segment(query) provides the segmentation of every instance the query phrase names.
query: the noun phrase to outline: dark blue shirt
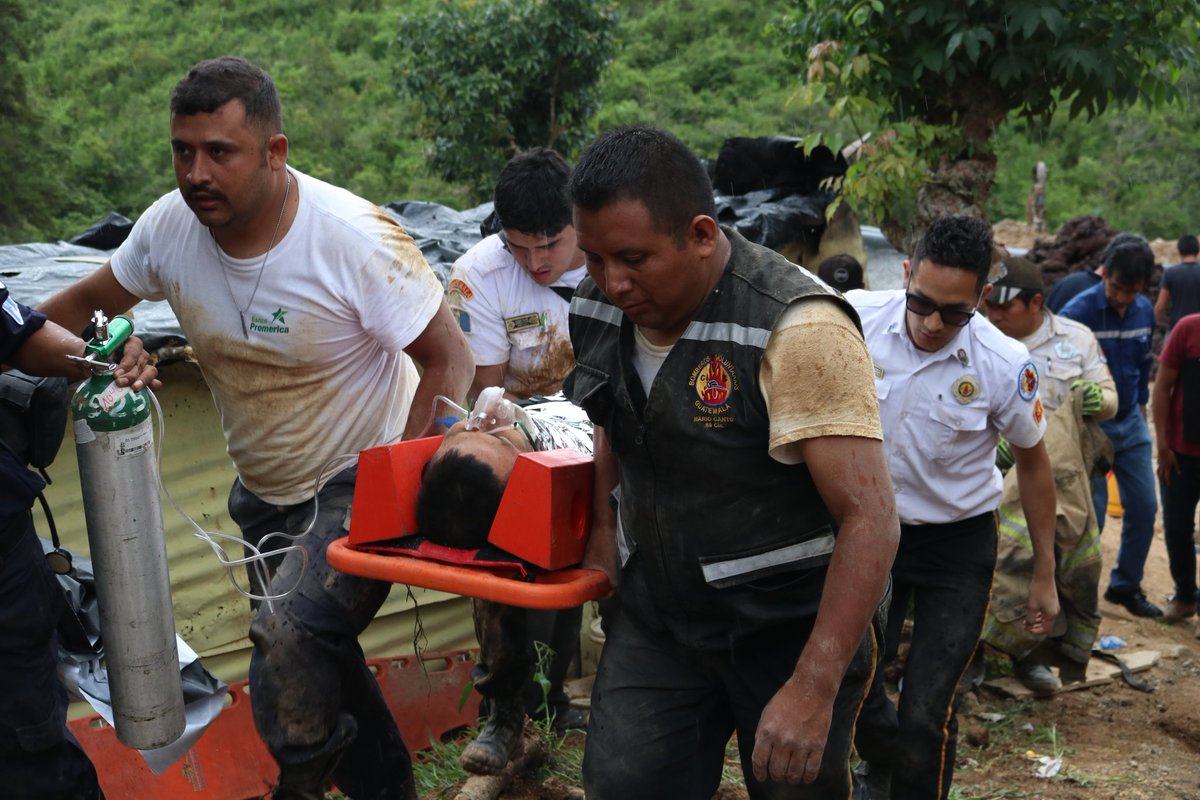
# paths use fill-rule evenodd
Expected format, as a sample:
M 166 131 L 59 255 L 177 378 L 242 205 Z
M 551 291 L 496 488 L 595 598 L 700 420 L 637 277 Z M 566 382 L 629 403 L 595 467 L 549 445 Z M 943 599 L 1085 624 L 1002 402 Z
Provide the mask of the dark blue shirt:
M 1152 338 L 1156 323 L 1153 307 L 1145 296 L 1139 294 L 1122 316 L 1110 305 L 1104 293 L 1104 285 L 1101 283 L 1079 294 L 1063 307 L 1061 315 L 1085 324 L 1093 331 L 1105 355 L 1117 389 L 1119 401 L 1117 419 L 1123 418 L 1138 406 L 1149 403 L 1149 378 L 1152 361 Z
M 1102 278 L 1092 270 L 1071 273 L 1055 284 L 1045 299 L 1045 305 L 1052 313 L 1059 314 L 1069 301 L 1082 292 L 1101 282 Z
M 1166 267 L 1162 277 L 1161 287 L 1169 291 L 1169 311 L 1168 330 L 1173 329 L 1180 319 L 1184 316 L 1200 312 L 1200 262 L 1192 261 Z
M 0 517 L 27 511 L 45 484 L 37 475 L 25 467 L 7 448 L 0 446 Z M 10 295 L 4 284 L 0 280 L 0 363 L 7 362 L 46 321 L 44 315 L 16 302 Z

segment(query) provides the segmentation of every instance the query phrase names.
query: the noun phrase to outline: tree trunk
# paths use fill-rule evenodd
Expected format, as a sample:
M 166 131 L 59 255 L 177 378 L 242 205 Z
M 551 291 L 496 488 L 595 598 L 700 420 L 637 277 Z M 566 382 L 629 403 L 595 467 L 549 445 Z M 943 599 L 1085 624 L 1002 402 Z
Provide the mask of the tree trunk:
M 892 245 L 905 253 L 910 253 L 931 222 L 939 217 L 951 215 L 964 215 L 987 219 L 986 208 L 996 174 L 996 158 L 993 153 L 984 152 L 974 157 L 963 155 L 956 159 L 943 158 L 936 167 L 930 181 L 919 190 L 911 223 L 907 225 L 893 218 L 885 219 L 880 229 Z

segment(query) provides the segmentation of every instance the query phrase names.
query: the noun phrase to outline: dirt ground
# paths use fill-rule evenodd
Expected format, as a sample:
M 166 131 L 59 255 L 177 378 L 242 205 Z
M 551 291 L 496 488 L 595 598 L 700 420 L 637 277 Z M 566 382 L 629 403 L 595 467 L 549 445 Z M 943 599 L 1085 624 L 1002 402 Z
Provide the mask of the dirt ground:
M 953 798 L 1025 798 L 1109 800 L 1200 800 L 1200 641 L 1195 638 L 1196 624 L 1193 620 L 1173 626 L 1131 616 L 1123 608 L 1101 601 L 1101 635 L 1117 635 L 1128 644 L 1119 654 L 1136 650 L 1160 650 L 1164 656 L 1154 668 L 1139 674 L 1155 687 L 1152 693 L 1139 692 L 1118 679 L 1112 684 L 1058 695 L 1048 699 L 1016 701 L 991 694 L 985 687 L 979 694 L 980 705 L 960 717 L 960 740 Z M 1160 523 L 1148 560 L 1143 588 L 1150 600 L 1162 604 L 1172 590 Z M 1103 535 L 1105 572 L 1100 587 L 1107 585 L 1107 569 L 1115 559 L 1122 521 L 1108 518 Z M 1063 755 L 1063 766 L 1056 778 L 1044 779 L 1034 775 L 1039 764 L 1025 755 L 1029 749 L 1040 755 Z M 988 723 L 980 714 L 1005 714 L 1001 722 Z
M 1157 665 L 1139 675 L 1155 687 L 1152 693 L 1139 692 L 1118 679 L 1111 684 L 1033 700 L 1013 700 L 983 687 L 960 713 L 959 747 L 952 800 L 987 800 L 1003 798 L 1032 798 L 1050 800 L 1200 800 L 1200 646 L 1194 620 L 1173 626 L 1131 616 L 1123 608 L 1101 601 L 1102 635 L 1116 635 L 1127 643 L 1117 654 L 1140 650 L 1158 650 L 1163 656 Z M 1162 604 L 1172 589 L 1160 524 L 1147 563 L 1143 587 L 1150 599 Z M 521 779 L 500 797 L 510 800 L 564 800 L 582 797 L 579 788 L 554 779 L 547 784 Z M 1107 566 L 1114 561 L 1120 533 L 1120 519 L 1108 518 L 1103 536 L 1106 569 L 1100 587 L 1107 585 Z M 1028 754 L 1062 756 L 1062 768 L 1054 778 L 1040 778 L 1035 774 L 1039 764 Z M 716 797 L 722 800 L 746 798 L 743 787 L 726 783 Z M 737 775 L 736 753 L 732 747 L 726 773 Z M 582 747 L 582 736 L 567 743 L 567 748 Z

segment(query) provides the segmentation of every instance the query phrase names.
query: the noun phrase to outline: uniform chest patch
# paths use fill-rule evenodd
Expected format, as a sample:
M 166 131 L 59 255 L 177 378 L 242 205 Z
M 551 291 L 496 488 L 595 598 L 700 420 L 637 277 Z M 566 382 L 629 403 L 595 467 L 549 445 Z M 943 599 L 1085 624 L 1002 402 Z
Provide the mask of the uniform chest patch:
M 977 397 L 979 393 L 979 386 L 978 381 L 973 375 L 965 375 L 955 381 L 952 387 L 952 392 L 957 401 L 961 404 L 965 404 L 969 403 Z
M 1070 341 L 1065 339 L 1057 342 L 1054 349 L 1057 356 L 1061 359 L 1070 359 L 1075 355 L 1076 349 Z
M 1038 373 L 1036 368 L 1032 361 L 1027 361 L 1020 369 L 1018 376 L 1018 393 L 1021 398 L 1027 401 L 1032 400 L 1036 394 L 1039 382 Z
M 688 384 L 695 392 L 696 398 L 693 402 L 694 407 L 699 413 L 693 417 L 693 422 L 702 424 L 706 427 L 721 428 L 733 421 L 734 417 L 730 412 L 732 397 L 739 387 L 734 367 L 728 359 L 720 355 L 713 355 L 703 359 L 690 373 Z
M 504 319 L 506 332 L 510 334 L 529 329 L 543 326 L 543 316 L 536 312 L 528 313 Z

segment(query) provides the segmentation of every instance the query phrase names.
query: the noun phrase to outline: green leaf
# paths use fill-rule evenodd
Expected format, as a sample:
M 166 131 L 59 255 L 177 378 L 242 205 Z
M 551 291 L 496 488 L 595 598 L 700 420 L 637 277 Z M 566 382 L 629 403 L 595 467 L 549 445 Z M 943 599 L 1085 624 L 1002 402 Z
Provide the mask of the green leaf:
M 1048 5 L 1041 8 L 1041 18 L 1045 21 L 1047 29 L 1056 37 L 1060 36 L 1064 27 L 1064 19 L 1062 14 L 1057 8 Z
M 945 57 L 948 61 L 959 48 L 963 41 L 963 32 L 960 31 L 953 34 L 948 41 L 945 50 Z
M 978 35 L 972 31 L 963 35 L 963 44 L 969 61 L 973 64 L 978 62 L 980 51 Z

